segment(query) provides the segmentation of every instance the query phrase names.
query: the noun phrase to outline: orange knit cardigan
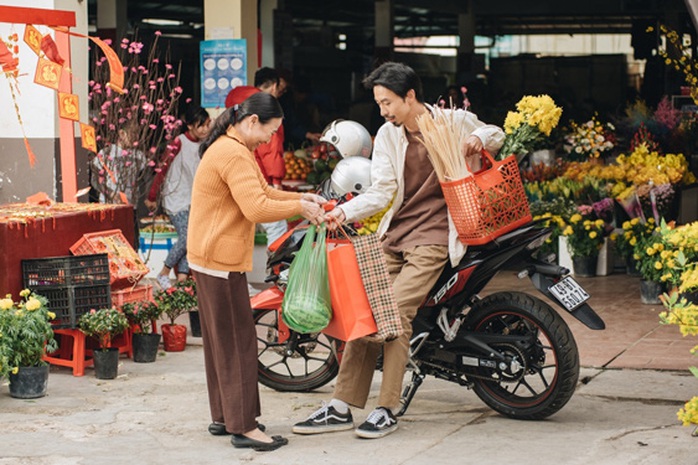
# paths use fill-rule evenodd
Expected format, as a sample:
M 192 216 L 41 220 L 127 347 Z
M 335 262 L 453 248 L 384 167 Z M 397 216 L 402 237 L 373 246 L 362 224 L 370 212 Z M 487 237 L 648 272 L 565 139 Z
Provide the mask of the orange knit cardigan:
M 244 144 L 234 127 L 230 126 L 225 134 L 216 140 L 205 152 L 194 179 L 187 238 L 187 256 L 189 263 L 214 270 L 244 272 L 252 270 L 255 228 L 255 223 L 279 221 L 301 213 L 300 194 L 273 189 L 266 182 L 255 160 L 254 155 Z

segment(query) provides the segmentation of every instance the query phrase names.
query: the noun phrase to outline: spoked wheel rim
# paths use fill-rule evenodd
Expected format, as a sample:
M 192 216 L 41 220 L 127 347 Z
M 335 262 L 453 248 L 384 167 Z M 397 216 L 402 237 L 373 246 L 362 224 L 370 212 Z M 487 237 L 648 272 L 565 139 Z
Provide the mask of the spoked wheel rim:
M 557 353 L 550 336 L 541 325 L 526 315 L 510 311 L 495 313 L 490 315 L 477 324 L 476 331 L 493 334 L 526 335 L 529 342 L 521 344 L 493 344 L 494 348 L 511 357 L 514 362 L 513 370 L 511 364 L 504 369 L 482 369 L 481 373 L 489 377 L 494 373 L 498 380 L 485 380 L 479 385 L 494 398 L 503 403 L 520 408 L 536 406 L 545 400 L 554 390 L 558 380 L 560 369 Z M 521 367 L 516 367 L 517 362 Z
M 336 355 L 337 341 L 320 333 L 312 334 L 301 334 L 291 331 L 289 338 L 281 343 L 279 339 L 278 323 L 279 313 L 274 310 L 256 310 L 255 315 L 255 320 L 257 336 L 259 380 L 263 384 L 278 390 L 311 390 L 323 385 L 333 379 L 338 370 Z

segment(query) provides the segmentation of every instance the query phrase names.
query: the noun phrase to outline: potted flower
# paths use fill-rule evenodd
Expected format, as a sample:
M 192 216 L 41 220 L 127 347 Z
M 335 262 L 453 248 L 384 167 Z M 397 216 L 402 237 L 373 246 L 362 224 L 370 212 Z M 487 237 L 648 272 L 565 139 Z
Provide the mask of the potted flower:
M 26 399 L 42 397 L 46 394 L 49 370 L 49 366 L 43 359 L 43 354 L 53 352 L 58 348 L 50 322 L 57 316 L 48 310 L 46 298 L 27 289 L 20 291 L 21 301 L 15 302 L 10 294 L 0 301 L 0 376 L 9 377 L 11 397 Z
M 667 280 L 664 260 L 668 258 L 667 254 L 672 252 L 667 250 L 665 239 L 659 231 L 655 231 L 653 234 L 639 241 L 634 248 L 634 252 L 633 256 L 636 261 L 638 270 L 641 276 L 640 290 L 642 303 L 655 305 L 661 303 L 660 296 L 664 290 L 664 282 Z
M 653 218 L 648 219 L 646 222 L 638 217 L 622 222 L 622 233 L 612 235 L 616 250 L 619 255 L 624 261 L 626 265 L 626 271 L 628 275 L 640 276 L 637 267 L 635 259 L 633 257 L 634 249 L 638 242 L 650 236 L 656 228 L 656 224 Z
M 674 324 L 679 326 L 680 331 L 683 336 L 691 335 L 698 336 L 698 304 L 679 297 L 678 292 L 674 291 L 669 294 L 662 295 L 662 302 L 666 310 L 659 314 L 660 321 L 664 324 Z M 678 419 L 682 422 L 684 426 L 695 425 L 696 427 L 693 432 L 693 436 L 698 436 L 698 396 L 695 396 L 685 403 L 684 407 L 677 412 Z M 694 366 L 689 369 L 697 379 L 698 377 L 698 368 Z
M 615 127 L 610 123 L 601 123 L 595 114 L 589 121 L 581 124 L 571 121 L 569 129 L 565 139 L 564 148 L 570 159 L 580 161 L 591 159 L 598 159 L 604 153 L 611 151 L 615 145 Z
M 667 282 L 680 293 L 681 297 L 686 298 L 689 302 L 698 303 L 698 221 L 689 224 L 671 228 L 663 222 L 661 226 L 660 231 L 666 243 L 668 250 L 662 254 L 664 273 L 661 278 L 663 282 Z
M 597 218 L 592 207 L 588 205 L 582 205 L 577 207 L 577 212 L 572 215 L 566 222 L 567 224 L 561 233 L 567 240 L 567 248 L 572 258 L 574 271 L 575 275 L 586 277 L 595 276 L 599 252 L 604 244 L 605 236 L 605 222 L 601 219 Z
M 124 332 L 128 327 L 128 321 L 125 314 L 113 307 L 109 308 L 93 309 L 81 316 L 78 322 L 80 330 L 88 336 L 92 337 L 98 341 L 99 347 L 93 351 L 95 374 L 98 379 L 112 379 L 116 378 L 118 371 L 118 367 L 119 349 L 111 347 L 111 342 L 114 337 Z
M 162 312 L 158 305 L 150 301 L 140 301 L 142 302 L 127 303 L 122 306 L 122 310 L 129 322 L 133 333 L 132 337 L 133 357 L 134 362 L 145 363 L 154 362 L 156 357 L 161 335 L 153 331 L 153 322 L 159 318 Z
M 198 304 L 192 279 L 177 283 L 166 290 L 159 291 L 155 296 L 155 302 L 162 311 L 168 318 L 171 323 L 162 325 L 162 330 L 164 347 L 166 351 L 184 351 L 186 344 L 186 340 L 187 330 L 186 326 L 174 323 L 179 316 L 196 308 Z

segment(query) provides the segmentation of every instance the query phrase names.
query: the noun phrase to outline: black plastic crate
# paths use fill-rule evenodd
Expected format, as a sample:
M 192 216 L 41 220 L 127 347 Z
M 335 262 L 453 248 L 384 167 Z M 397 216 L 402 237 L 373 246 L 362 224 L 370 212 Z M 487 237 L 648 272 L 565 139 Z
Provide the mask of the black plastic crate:
M 93 254 L 91 255 L 67 256 L 32 259 L 26 259 L 21 261 L 23 276 L 24 287 L 34 290 L 38 288 L 75 286 L 80 285 L 110 284 L 109 258 L 107 254 Z
M 111 307 L 111 285 L 108 283 L 90 286 L 75 286 L 59 287 L 55 286 L 47 287 L 30 287 L 31 290 L 47 298 L 49 310 L 56 314 L 56 318 L 52 322 L 53 327 L 58 329 L 63 328 L 77 328 L 77 323 L 80 317 L 91 310 Z

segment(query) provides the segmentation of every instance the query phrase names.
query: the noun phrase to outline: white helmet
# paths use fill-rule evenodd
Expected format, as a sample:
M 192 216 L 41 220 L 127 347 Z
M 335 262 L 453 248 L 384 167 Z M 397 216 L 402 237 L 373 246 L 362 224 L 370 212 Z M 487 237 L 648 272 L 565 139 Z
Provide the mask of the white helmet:
M 369 132 L 360 124 L 354 121 L 338 119 L 329 124 L 324 130 L 322 135 L 320 141 L 332 144 L 343 158 L 355 156 L 370 157 L 372 148 L 372 141 Z
M 371 159 L 356 156 L 343 159 L 338 162 L 332 173 L 330 178 L 331 182 L 330 185 L 333 192 L 339 196 L 343 196 L 347 193 L 352 192 L 361 194 L 365 192 L 371 184 L 371 177 L 370 173 L 371 167 Z

